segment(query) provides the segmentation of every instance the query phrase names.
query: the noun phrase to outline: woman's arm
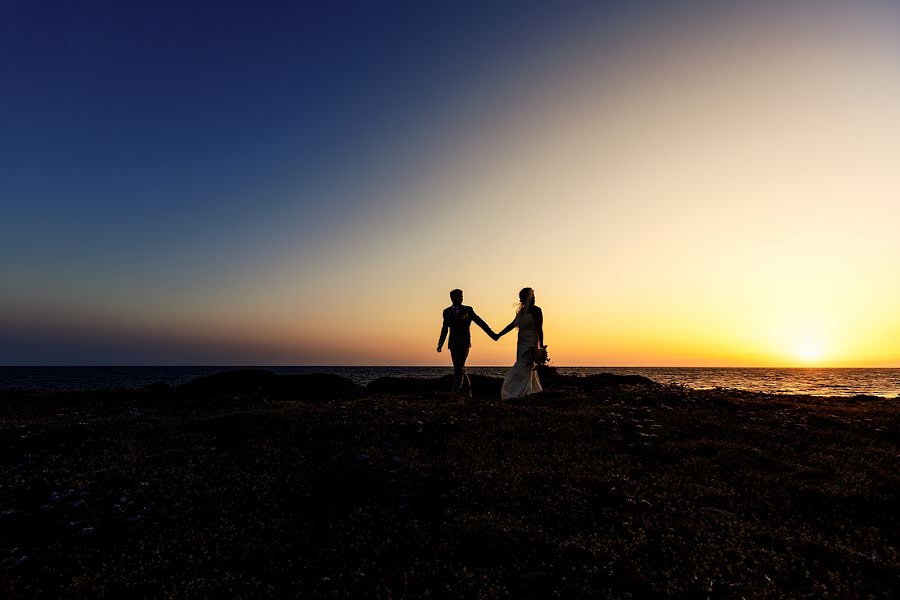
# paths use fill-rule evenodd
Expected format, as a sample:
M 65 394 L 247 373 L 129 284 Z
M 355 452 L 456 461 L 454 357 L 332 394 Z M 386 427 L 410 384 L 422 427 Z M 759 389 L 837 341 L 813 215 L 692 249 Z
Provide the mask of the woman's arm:
M 538 341 L 538 347 L 542 348 L 544 344 L 543 325 L 543 318 L 542 311 L 539 307 L 535 306 L 533 309 L 533 314 L 535 321 L 535 326 L 537 331 Z
M 515 328 L 518 318 L 518 317 L 514 319 L 513 320 L 513 321 L 501 331 L 497 334 L 497 339 L 498 339 Z

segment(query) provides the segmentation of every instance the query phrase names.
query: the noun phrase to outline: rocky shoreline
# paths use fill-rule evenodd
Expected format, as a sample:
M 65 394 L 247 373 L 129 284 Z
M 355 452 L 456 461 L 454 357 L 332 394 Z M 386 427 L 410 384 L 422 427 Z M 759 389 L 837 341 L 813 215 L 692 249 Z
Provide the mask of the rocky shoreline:
M 835 398 L 773 396 L 729 390 L 695 391 L 622 376 L 556 377 L 545 371 L 546 392 L 515 402 L 499 402 L 500 379 L 473 377 L 474 400 L 463 404 L 448 401 L 446 380 L 380 379 L 363 389 L 335 375 L 280 376 L 257 370 L 213 375 L 173 389 L 162 386 L 122 392 L 0 392 L 0 571 L 8 597 L 200 597 L 204 596 L 621 598 L 896 597 L 900 592 L 900 474 L 900 403 L 876 397 Z

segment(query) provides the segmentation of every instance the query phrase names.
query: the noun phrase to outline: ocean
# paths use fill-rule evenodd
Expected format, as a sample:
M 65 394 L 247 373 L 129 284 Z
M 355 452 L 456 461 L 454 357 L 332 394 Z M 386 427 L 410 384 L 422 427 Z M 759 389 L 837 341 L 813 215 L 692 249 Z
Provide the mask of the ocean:
M 900 394 L 900 369 L 860 368 L 694 368 L 644 367 L 558 367 L 559 374 L 583 376 L 604 373 L 641 375 L 663 384 L 677 384 L 696 389 L 727 388 L 778 394 L 803 394 L 825 396 L 852 396 L 861 394 L 895 398 Z M 69 366 L 56 367 L 22 366 L 18 367 L 0 367 L 0 389 L 87 390 L 137 388 L 160 383 L 175 386 L 197 377 L 223 371 L 244 368 L 267 369 L 281 374 L 332 373 L 348 378 L 361 385 L 383 376 L 421 377 L 426 378 L 439 377 L 453 372 L 450 367 L 294 366 L 256 366 L 252 367 L 198 366 L 112 366 L 101 367 Z M 487 376 L 504 377 L 509 367 L 470 367 L 468 372 Z

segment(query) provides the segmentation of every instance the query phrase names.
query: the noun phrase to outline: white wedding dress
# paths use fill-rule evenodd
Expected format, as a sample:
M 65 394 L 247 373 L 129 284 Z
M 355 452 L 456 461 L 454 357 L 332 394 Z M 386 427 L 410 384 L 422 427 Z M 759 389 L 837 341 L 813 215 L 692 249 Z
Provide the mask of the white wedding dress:
M 536 370 L 532 370 L 532 364 L 533 349 L 538 347 L 538 336 L 534 316 L 528 311 L 523 309 L 516 317 L 515 321 L 518 328 L 518 334 L 516 362 L 507 375 L 501 389 L 501 399 L 506 400 L 542 391 L 542 387 Z

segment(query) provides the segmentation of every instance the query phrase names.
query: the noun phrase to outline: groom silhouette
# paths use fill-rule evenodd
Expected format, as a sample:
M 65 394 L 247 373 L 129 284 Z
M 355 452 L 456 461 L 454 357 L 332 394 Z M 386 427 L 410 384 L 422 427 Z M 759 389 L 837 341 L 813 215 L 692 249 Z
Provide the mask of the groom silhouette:
M 449 340 L 448 344 L 454 368 L 454 377 L 450 396 L 457 396 L 472 397 L 470 381 L 465 369 L 465 364 L 471 345 L 470 325 L 474 320 L 491 338 L 497 340 L 496 335 L 491 329 L 475 312 L 471 307 L 463 305 L 463 290 L 455 289 L 450 292 L 451 306 L 443 310 L 443 323 L 437 348 L 437 352 L 441 352 L 449 329 Z

